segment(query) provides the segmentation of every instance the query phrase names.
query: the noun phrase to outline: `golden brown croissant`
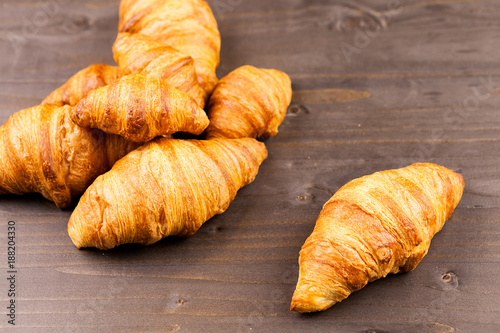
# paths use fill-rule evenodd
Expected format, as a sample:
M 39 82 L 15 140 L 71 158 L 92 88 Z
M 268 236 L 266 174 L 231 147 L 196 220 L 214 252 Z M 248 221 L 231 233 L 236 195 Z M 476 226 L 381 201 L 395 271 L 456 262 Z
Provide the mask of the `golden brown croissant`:
M 115 60 L 118 64 L 123 75 L 136 74 L 141 73 L 145 75 L 160 79 L 193 97 L 201 108 L 204 107 L 207 96 L 206 92 L 199 86 L 193 60 L 190 56 L 185 55 L 173 48 L 165 45 L 145 35 L 141 34 L 120 33 L 117 38 L 113 46 L 113 52 Z
M 206 132 L 208 138 L 222 137 L 233 138 L 249 137 L 266 139 L 277 134 L 279 125 L 283 122 L 292 96 L 291 81 L 285 73 L 272 69 L 259 69 L 252 66 L 243 66 L 230 73 L 217 84 L 209 102 L 208 115 L 211 122 Z
M 71 117 L 76 124 L 83 127 L 98 128 L 108 133 L 121 135 L 128 140 L 136 142 L 146 142 L 157 136 L 170 134 L 182 131 L 200 135 L 208 125 L 209 121 L 205 113 L 189 95 L 168 85 L 164 81 L 140 74 L 136 74 L 123 77 L 111 84 L 92 91 L 78 103 L 71 113 Z
M 324 310 L 346 298 L 352 292 L 360 289 L 368 283 L 391 273 L 405 272 L 413 270 L 427 253 L 432 238 L 443 226 L 460 200 L 464 187 L 463 176 L 438 165 L 423 162 L 399 169 L 380 172 L 353 180 L 341 188 L 324 206 L 316 223 L 314 230 L 303 246 L 299 258 L 300 269 L 298 283 L 292 299 L 291 309 L 300 312 L 308 312 Z
M 130 243 L 151 244 L 169 235 L 186 236 L 194 234 L 204 222 L 216 214 L 220 214 L 226 210 L 240 188 L 253 181 L 263 160 L 267 157 L 267 152 L 264 144 L 250 138 L 240 139 L 184 140 L 158 138 L 133 151 L 116 163 L 110 171 L 97 178 L 84 194 L 72 215 L 68 225 L 68 232 L 73 242 L 78 248 L 87 247 L 96 247 L 100 249 L 109 249 L 121 244 Z
M 120 4 L 120 13 L 119 32 L 141 33 L 147 35 L 164 44 L 172 47 L 193 58 L 200 86 L 210 95 L 217 82 L 217 78 L 215 72 L 219 64 L 219 57 L 221 41 L 217 23 L 209 6 L 204 0 L 122 0 Z
M 14 193 L 21 194 L 36 192 L 55 202 L 58 207 L 63 208 L 71 205 L 71 199 L 82 194 L 97 176 L 110 169 L 114 162 L 139 145 L 131 143 L 118 136 L 105 134 L 99 130 L 90 130 L 78 127 L 69 117 L 70 106 L 59 107 L 52 105 L 34 107 L 20 111 L 11 116 L 0 128 L 0 194 Z
M 74 106 L 91 91 L 95 89 L 112 83 L 120 77 L 120 71 L 118 67 L 110 66 L 102 64 L 94 64 L 80 71 L 69 79 L 66 83 L 51 93 L 42 101 L 42 105 L 50 104 L 60 106 L 67 105 Z

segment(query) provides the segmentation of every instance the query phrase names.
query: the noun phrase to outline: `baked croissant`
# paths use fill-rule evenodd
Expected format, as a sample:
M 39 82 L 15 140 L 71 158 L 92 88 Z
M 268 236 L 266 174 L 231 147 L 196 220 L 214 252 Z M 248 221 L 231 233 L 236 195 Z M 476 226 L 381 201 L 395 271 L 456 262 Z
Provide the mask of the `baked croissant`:
M 119 32 L 141 33 L 147 35 L 164 44 L 172 47 L 193 58 L 199 84 L 209 95 L 217 83 L 216 70 L 219 64 L 219 57 L 221 41 L 217 23 L 209 6 L 205 0 L 122 0 L 120 4 L 120 11 Z
M 342 187 L 323 207 L 312 233 L 303 245 L 299 259 L 300 269 L 298 282 L 292 300 L 291 309 L 300 312 L 322 311 L 346 298 L 352 292 L 360 289 L 368 283 L 391 273 L 405 272 L 413 270 L 427 253 L 432 238 L 442 227 L 460 201 L 464 186 L 463 176 L 438 165 L 427 163 L 419 163 L 404 168 L 379 172 L 353 180 Z
M 78 103 L 71 113 L 71 117 L 76 124 L 83 127 L 98 128 L 108 133 L 121 135 L 128 140 L 136 142 L 146 142 L 160 135 L 166 135 L 182 131 L 200 135 L 208 125 L 209 121 L 205 113 L 191 97 L 185 93 L 172 87 L 161 80 L 138 74 L 123 77 L 111 84 L 92 91 Z
M 185 55 L 173 48 L 165 45 L 145 35 L 141 34 L 119 33 L 117 39 L 113 46 L 113 52 L 115 60 L 118 64 L 123 75 L 136 74 L 140 73 L 145 75 L 164 80 L 167 83 L 193 97 L 201 108 L 204 107 L 207 96 L 206 92 L 199 86 L 193 60 L 190 56 Z
M 102 64 L 94 64 L 80 71 L 70 78 L 67 82 L 47 96 L 42 102 L 42 105 L 50 104 L 60 106 L 67 105 L 74 106 L 91 91 L 98 88 L 112 83 L 120 77 L 120 71 L 118 67 L 110 66 Z
M 70 206 L 73 198 L 81 195 L 97 176 L 109 170 L 113 163 L 135 148 L 139 145 L 129 142 L 119 136 L 106 134 L 97 129 L 93 130 L 81 128 L 72 122 L 68 115 L 72 108 L 68 106 L 59 107 L 52 105 L 42 105 L 20 111 L 9 117 L 5 124 L 0 127 L 0 194 L 22 194 L 35 192 L 40 193 L 46 198 L 55 202 L 58 207 L 62 208 Z
M 109 249 L 121 244 L 130 243 L 151 244 L 169 235 L 186 236 L 194 234 L 202 224 L 216 214 L 220 214 L 226 210 L 240 188 L 253 181 L 263 160 L 267 157 L 267 152 L 264 144 L 249 138 L 241 139 L 185 140 L 158 138 L 132 152 L 116 163 L 110 171 L 97 178 L 84 194 L 69 220 L 68 231 L 71 238 L 76 247 L 96 247 L 100 249 Z
M 278 133 L 278 127 L 284 120 L 292 95 L 291 82 L 287 74 L 274 69 L 261 69 L 250 66 L 243 66 L 233 71 L 219 81 L 209 101 L 208 113 L 210 124 L 206 132 L 208 138 L 222 137 L 231 138 L 249 137 L 266 139 Z

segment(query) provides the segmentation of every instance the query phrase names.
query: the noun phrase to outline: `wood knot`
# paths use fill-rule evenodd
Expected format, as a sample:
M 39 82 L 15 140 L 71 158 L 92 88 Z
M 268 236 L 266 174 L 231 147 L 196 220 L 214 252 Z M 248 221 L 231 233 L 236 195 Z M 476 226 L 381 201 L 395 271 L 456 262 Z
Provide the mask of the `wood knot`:
M 442 281 L 446 283 L 451 283 L 453 280 L 455 276 L 455 274 L 454 273 L 450 271 L 451 272 L 444 273 L 442 276 Z
M 449 271 L 441 275 L 441 281 L 446 285 L 446 289 L 455 289 L 458 287 L 459 281 L 459 280 L 456 274 L 452 271 Z
M 187 301 L 188 300 L 183 297 L 179 297 L 177 300 L 177 304 L 182 305 L 187 302 Z
M 301 194 L 296 196 L 296 200 L 303 203 L 312 203 L 314 200 L 314 195 L 310 194 Z
M 63 25 L 64 30 L 69 33 L 72 33 L 89 29 L 90 25 L 90 22 L 89 18 L 83 15 L 72 15 L 66 19 Z
M 306 107 L 300 104 L 293 104 L 289 107 L 288 112 L 290 114 L 297 114 L 302 113 L 309 114 L 310 112 Z
M 223 227 L 221 226 L 214 226 L 209 230 L 213 233 L 217 233 L 222 231 L 223 229 Z
M 387 15 L 364 6 L 357 6 L 345 4 L 343 5 L 330 6 L 324 15 L 327 17 L 318 24 L 322 25 L 326 25 L 330 30 L 345 31 L 365 30 L 376 31 L 387 27 L 388 21 Z

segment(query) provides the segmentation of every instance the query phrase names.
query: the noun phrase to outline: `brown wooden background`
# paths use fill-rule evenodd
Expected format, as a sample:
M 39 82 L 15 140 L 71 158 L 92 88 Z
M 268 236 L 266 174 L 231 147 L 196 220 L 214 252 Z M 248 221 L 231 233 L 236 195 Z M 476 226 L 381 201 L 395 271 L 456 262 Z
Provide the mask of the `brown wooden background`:
M 268 141 L 269 156 L 254 183 L 241 190 L 227 212 L 208 221 L 195 236 L 187 239 L 167 239 L 150 247 L 129 246 L 106 252 L 76 249 L 65 232 L 70 211 L 62 211 L 38 195 L 0 197 L 0 309 L 0 331 L 9 331 L 6 315 L 7 298 L 6 265 L 7 220 L 17 221 L 17 331 L 28 332 L 380 332 L 500 332 L 500 111 L 500 0 L 358 0 L 354 1 L 300 0 L 212 0 L 222 36 L 220 77 L 243 64 L 282 69 L 292 77 L 295 96 L 279 135 Z M 323 204 L 341 185 L 356 177 L 386 169 L 405 166 L 418 161 L 434 162 L 463 172 L 467 184 L 463 198 L 451 219 L 434 239 L 428 255 L 414 272 L 392 276 L 371 284 L 325 312 L 304 316 L 287 310 L 298 274 L 297 255 Z M 0 124 L 16 111 L 39 103 L 43 97 L 80 69 L 96 62 L 113 64 L 111 46 L 116 34 L 118 1 L 95 0 L 1 0 L 0 11 Z

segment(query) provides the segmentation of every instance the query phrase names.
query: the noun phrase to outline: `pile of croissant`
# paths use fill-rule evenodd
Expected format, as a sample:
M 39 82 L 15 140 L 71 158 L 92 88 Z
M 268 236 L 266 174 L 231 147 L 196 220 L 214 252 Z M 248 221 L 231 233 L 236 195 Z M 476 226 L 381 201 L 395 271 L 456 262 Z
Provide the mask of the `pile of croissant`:
M 215 73 L 219 63 L 221 40 L 216 21 L 210 8 L 204 0 L 122 0 L 120 5 L 119 33 L 112 49 L 117 66 L 97 64 L 83 69 L 44 99 L 42 104 L 14 113 L 0 129 L 0 194 L 40 193 L 61 208 L 70 207 L 80 198 L 69 220 L 68 233 L 77 248 L 90 247 L 109 249 L 125 243 L 152 244 L 170 235 L 185 236 L 194 234 L 204 222 L 226 210 L 240 188 L 253 181 L 261 164 L 267 157 L 266 147 L 261 141 L 275 135 L 286 114 L 292 95 L 290 78 L 280 70 L 242 66 L 219 81 Z M 460 200 L 464 184 L 461 176 L 443 167 L 423 163 L 396 170 L 390 170 L 357 179 L 344 186 L 326 203 L 313 232 L 301 249 L 299 281 L 292 302 L 292 309 L 301 312 L 324 310 L 375 279 L 394 273 L 413 270 L 427 252 L 432 236 L 439 231 Z M 193 134 L 197 139 L 178 139 L 173 135 L 180 132 Z
M 150 244 L 170 235 L 192 235 L 208 219 L 225 211 L 239 189 L 254 180 L 260 165 L 267 156 L 266 146 L 255 138 L 264 139 L 274 135 L 285 117 L 292 93 L 290 78 L 282 71 L 244 66 L 235 70 L 218 82 L 215 72 L 218 66 L 221 40 L 216 21 L 208 4 L 202 0 L 123 0 L 120 5 L 119 33 L 113 46 L 113 55 L 118 66 L 96 64 L 80 71 L 43 100 L 41 105 L 17 112 L 0 128 L 0 194 L 38 192 L 61 208 L 69 207 L 81 196 L 68 224 L 69 235 L 76 246 L 109 249 L 124 243 Z M 174 139 L 172 135 L 178 132 L 189 133 L 198 138 L 189 140 Z

